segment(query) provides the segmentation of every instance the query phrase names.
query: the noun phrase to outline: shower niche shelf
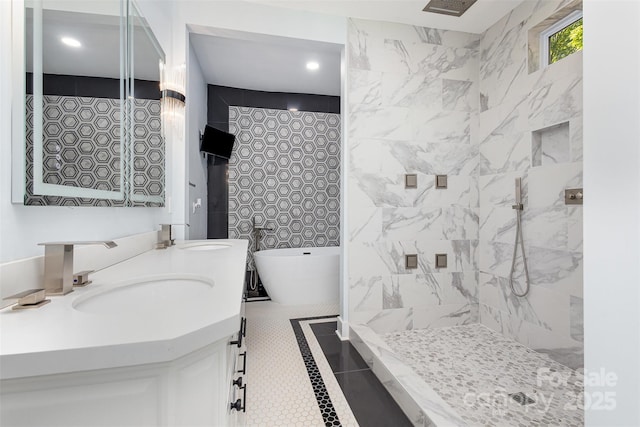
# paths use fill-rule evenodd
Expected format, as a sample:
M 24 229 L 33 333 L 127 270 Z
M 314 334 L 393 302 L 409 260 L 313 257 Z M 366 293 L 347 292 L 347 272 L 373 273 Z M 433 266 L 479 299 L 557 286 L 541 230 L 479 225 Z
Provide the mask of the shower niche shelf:
M 570 162 L 570 131 L 569 122 L 564 122 L 559 124 L 533 131 L 532 134 L 532 167 L 546 166 L 554 164 Z

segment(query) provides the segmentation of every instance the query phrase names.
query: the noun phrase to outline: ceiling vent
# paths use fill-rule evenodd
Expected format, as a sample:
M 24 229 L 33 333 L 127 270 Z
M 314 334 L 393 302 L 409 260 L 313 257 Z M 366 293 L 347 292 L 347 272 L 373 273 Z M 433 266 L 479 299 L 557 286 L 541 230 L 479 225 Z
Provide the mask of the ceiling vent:
M 459 17 L 463 15 L 477 0 L 431 0 L 425 7 L 423 10 L 425 12 L 429 12 L 442 14 Z

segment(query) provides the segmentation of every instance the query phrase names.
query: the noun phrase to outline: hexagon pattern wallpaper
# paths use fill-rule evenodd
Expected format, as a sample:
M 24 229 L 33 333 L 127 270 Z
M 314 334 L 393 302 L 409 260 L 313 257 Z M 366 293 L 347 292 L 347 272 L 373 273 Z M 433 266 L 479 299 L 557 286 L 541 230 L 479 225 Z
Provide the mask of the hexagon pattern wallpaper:
M 229 132 L 237 136 L 233 153 L 229 161 L 229 238 L 241 238 L 250 240 L 250 253 L 255 246 L 253 231 L 253 219 L 258 226 L 270 226 L 274 231 L 262 231 L 261 249 L 335 246 L 339 245 L 340 209 L 340 118 L 338 114 L 293 111 L 229 106 Z M 249 268 L 253 270 L 253 262 L 250 255 Z
M 45 95 L 43 114 L 43 180 L 47 183 L 111 191 L 121 191 L 120 116 L 120 103 L 119 99 Z M 164 140 L 161 135 L 160 100 L 135 99 L 133 116 L 132 193 L 138 196 L 159 196 L 164 193 L 165 167 L 165 153 Z M 127 195 L 123 201 L 69 197 L 43 196 L 33 195 L 33 96 L 26 95 L 26 138 L 27 142 L 26 161 L 26 205 L 101 206 L 159 206 L 157 203 L 132 202 Z

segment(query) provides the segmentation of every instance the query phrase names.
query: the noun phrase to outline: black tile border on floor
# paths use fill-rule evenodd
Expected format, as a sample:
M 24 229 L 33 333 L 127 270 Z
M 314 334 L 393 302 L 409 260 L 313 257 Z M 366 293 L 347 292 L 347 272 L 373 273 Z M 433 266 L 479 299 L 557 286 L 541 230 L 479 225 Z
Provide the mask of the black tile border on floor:
M 301 326 L 299 322 L 323 319 L 332 319 L 339 316 L 335 315 L 290 319 L 291 324 L 308 374 L 325 426 L 330 427 L 339 427 L 341 424 L 323 380 L 318 367 L 312 354 Z

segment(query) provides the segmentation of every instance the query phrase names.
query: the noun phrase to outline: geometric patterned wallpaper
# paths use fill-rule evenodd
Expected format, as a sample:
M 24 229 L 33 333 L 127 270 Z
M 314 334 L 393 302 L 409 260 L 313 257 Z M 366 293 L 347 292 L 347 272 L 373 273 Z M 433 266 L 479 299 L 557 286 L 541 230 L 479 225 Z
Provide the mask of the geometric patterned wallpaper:
M 120 141 L 120 119 L 121 111 L 119 99 L 45 95 L 43 114 L 43 181 L 47 183 L 119 192 L 121 172 Z M 160 100 L 134 99 L 132 183 L 134 195 L 159 196 L 164 193 L 165 145 L 161 135 Z M 157 203 L 132 202 L 125 190 L 125 200 L 113 200 L 71 197 L 41 196 L 33 195 L 33 95 L 26 95 L 26 184 L 25 205 L 102 206 L 162 206 Z M 125 169 L 129 159 L 125 158 Z
M 335 246 L 339 246 L 340 224 L 340 114 L 293 111 L 229 106 L 229 133 L 236 135 L 236 142 L 229 163 L 229 238 L 249 239 L 249 268 L 254 269 L 251 254 L 255 248 L 252 218 L 259 226 L 270 226 L 275 230 L 262 232 L 261 249 Z
M 162 196 L 164 192 L 165 170 L 165 148 L 162 136 L 161 109 L 161 104 L 160 100 L 134 99 L 133 148 L 132 174 L 133 178 L 133 194 L 144 196 Z

